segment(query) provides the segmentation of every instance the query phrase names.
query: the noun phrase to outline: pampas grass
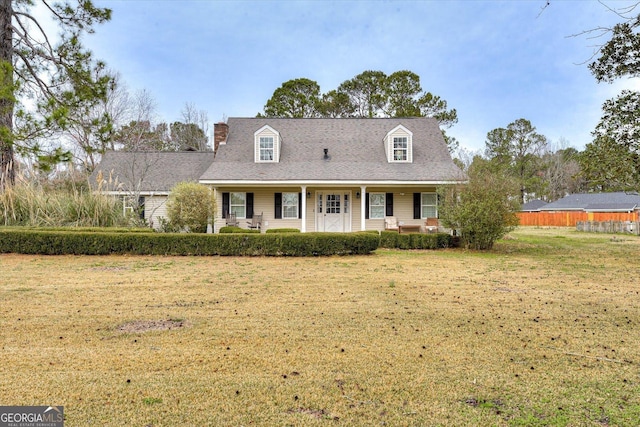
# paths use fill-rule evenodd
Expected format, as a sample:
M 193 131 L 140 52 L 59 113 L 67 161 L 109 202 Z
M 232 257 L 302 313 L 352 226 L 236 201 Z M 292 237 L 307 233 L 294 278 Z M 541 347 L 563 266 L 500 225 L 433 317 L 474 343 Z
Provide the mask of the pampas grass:
M 113 197 L 100 194 L 79 186 L 73 186 L 48 188 L 36 182 L 23 179 L 19 179 L 14 187 L 7 188 L 0 196 L 0 224 L 7 226 L 42 226 L 53 227 L 64 226 L 105 227 L 123 225 L 124 220 L 120 201 Z

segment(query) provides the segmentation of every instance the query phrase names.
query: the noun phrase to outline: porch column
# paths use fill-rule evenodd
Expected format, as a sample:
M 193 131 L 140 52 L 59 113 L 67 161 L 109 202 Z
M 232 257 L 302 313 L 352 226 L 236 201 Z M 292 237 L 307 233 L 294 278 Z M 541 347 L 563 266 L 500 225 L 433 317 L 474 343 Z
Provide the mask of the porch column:
M 301 225 L 301 231 L 302 233 L 306 232 L 306 212 L 307 206 L 306 199 L 307 201 L 306 190 L 307 186 L 301 186 L 301 188 L 302 202 L 301 200 L 302 205 L 301 212 L 302 210 Z
M 360 201 L 361 209 L 361 231 L 365 231 L 366 229 L 365 219 L 366 217 L 366 186 L 361 186 L 360 189 L 361 199 L 360 197 L 361 203 Z
M 216 210 L 216 211 L 211 219 L 212 230 L 212 234 L 216 232 L 216 223 L 218 222 L 218 218 L 222 216 L 220 213 L 221 212 L 221 208 L 218 201 L 218 188 L 214 186 L 212 189 L 215 202 Z M 220 228 L 219 226 L 218 229 Z

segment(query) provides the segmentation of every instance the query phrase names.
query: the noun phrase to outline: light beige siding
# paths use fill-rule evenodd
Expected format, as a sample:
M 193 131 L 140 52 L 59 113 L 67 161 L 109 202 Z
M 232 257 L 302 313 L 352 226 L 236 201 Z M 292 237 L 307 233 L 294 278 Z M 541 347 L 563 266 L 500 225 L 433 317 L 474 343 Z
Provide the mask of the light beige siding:
M 362 194 L 359 200 L 355 194 L 361 192 L 359 187 L 334 189 L 322 187 L 306 187 L 309 197 L 301 191 L 301 187 L 255 188 L 232 187 L 217 190 L 217 211 L 214 231 L 218 232 L 220 228 L 225 226 L 225 221 L 222 217 L 222 192 L 241 192 L 254 193 L 254 214 L 263 214 L 262 230 L 281 228 L 293 228 L 302 229 L 301 219 L 275 219 L 274 192 L 290 192 L 301 193 L 306 202 L 306 232 L 318 231 L 318 216 L 316 212 L 319 192 L 349 194 L 349 212 L 345 221 L 345 228 L 352 231 L 361 231 L 361 207 L 366 196 Z M 436 192 L 435 187 L 414 189 L 391 189 L 383 187 L 368 187 L 366 193 L 379 192 L 383 193 L 394 192 L 394 215 L 398 221 L 408 225 L 425 225 L 425 219 L 413 219 L 413 192 Z M 367 230 L 384 230 L 384 219 L 366 219 L 365 224 Z M 246 229 L 251 219 L 239 218 L 239 226 Z
M 145 219 L 149 225 L 155 229 L 159 229 L 161 223 L 159 219 L 161 217 L 167 219 L 167 210 L 166 208 L 167 196 L 146 196 L 145 199 L 144 214 L 145 212 Z

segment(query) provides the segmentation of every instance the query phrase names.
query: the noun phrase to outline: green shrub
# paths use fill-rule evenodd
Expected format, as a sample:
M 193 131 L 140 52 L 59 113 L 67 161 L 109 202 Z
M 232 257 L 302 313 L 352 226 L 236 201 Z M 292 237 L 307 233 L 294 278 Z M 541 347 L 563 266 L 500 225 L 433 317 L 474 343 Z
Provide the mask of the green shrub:
M 215 209 L 215 199 L 212 189 L 204 185 L 193 182 L 182 182 L 177 184 L 171 189 L 167 203 L 167 214 L 171 225 L 181 230 L 197 233 L 205 233 L 210 219 L 214 217 Z
M 519 221 L 516 213 L 520 208 L 518 198 L 513 196 L 520 193 L 516 181 L 493 171 L 481 160 L 474 160 L 474 164 L 469 170 L 469 183 L 458 187 L 444 187 L 439 190 L 440 199 L 439 214 L 442 224 L 446 227 L 457 231 L 462 243 L 466 248 L 482 250 L 488 250 L 492 248 L 495 242 L 517 226 Z
M 378 248 L 379 237 L 369 233 L 279 233 L 265 234 L 243 233 L 216 234 L 140 233 L 41 231 L 32 230 L 0 229 L 0 253 L 18 253 L 52 255 L 72 254 L 95 255 L 119 254 L 158 255 L 211 255 L 234 256 L 315 256 L 368 254 Z
M 296 228 L 277 228 L 275 229 L 270 229 L 266 230 L 266 233 L 300 233 L 300 230 Z
M 253 229 L 245 229 L 240 227 L 234 226 L 225 226 L 225 227 L 220 228 L 219 233 L 227 234 L 232 233 L 238 233 L 259 234 L 261 230 Z
M 457 247 L 460 240 L 446 233 L 421 234 L 417 233 L 401 234 L 394 231 L 382 231 L 380 234 L 380 247 L 388 248 L 407 249 L 435 249 L 451 247 Z

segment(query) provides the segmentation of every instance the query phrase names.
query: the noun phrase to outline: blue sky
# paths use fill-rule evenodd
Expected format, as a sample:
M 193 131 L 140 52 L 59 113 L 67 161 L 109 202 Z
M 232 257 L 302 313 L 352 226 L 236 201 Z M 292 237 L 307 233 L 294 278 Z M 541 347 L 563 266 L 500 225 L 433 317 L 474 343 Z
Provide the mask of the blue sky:
M 287 80 L 303 77 L 317 81 L 324 93 L 365 70 L 380 70 L 388 74 L 400 70 L 411 70 L 420 76 L 423 89 L 440 96 L 457 109 L 459 122 L 447 131 L 469 150 L 483 150 L 487 132 L 525 117 L 554 144 L 564 139 L 568 145 L 581 149 L 591 140 L 590 134 L 600 117 L 602 103 L 624 88 L 640 88 L 636 80 L 625 80 L 612 84 L 597 84 L 584 63 L 593 55 L 594 46 L 607 40 L 572 35 L 600 26 L 612 25 L 620 19 L 597 1 L 554 0 L 543 10 L 547 0 L 497 1 L 209 1 L 93 0 L 96 5 L 113 9 L 113 20 L 96 28 L 96 33 L 87 37 L 84 43 L 114 70 L 119 72 L 131 91 L 147 89 L 156 101 L 161 121 L 180 121 L 180 112 L 188 101 L 207 113 L 212 124 L 226 117 L 254 117 L 279 86 Z M 604 1 L 607 6 L 618 8 L 631 3 L 627 1 Z

